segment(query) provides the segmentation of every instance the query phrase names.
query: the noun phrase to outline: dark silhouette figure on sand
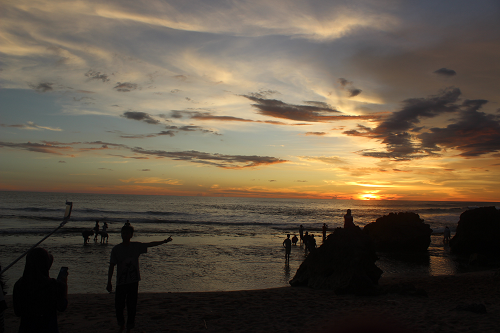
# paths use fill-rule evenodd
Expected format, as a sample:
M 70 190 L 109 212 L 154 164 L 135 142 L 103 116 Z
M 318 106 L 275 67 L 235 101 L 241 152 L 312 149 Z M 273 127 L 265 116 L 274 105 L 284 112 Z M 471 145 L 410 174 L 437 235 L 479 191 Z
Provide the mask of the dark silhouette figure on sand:
M 443 243 L 448 244 L 450 240 L 451 236 L 451 232 L 448 226 L 446 226 L 444 230 L 443 236 L 444 234 Z
M 67 307 L 67 270 L 64 275 L 60 275 L 57 280 L 49 277 L 49 270 L 53 262 L 53 257 L 44 248 L 35 248 L 28 253 L 26 257 L 26 263 L 23 275 L 14 285 L 13 296 L 13 305 L 15 314 L 21 318 L 19 332 L 24 333 L 42 332 L 47 333 L 58 333 L 57 315 L 57 311 L 65 311 Z
M 99 233 L 100 229 L 99 225 L 99 221 L 97 220 L 96 219 L 96 223 L 93 229 L 95 237 L 94 235 L 94 242 L 97 242 L 97 240 Z
M 90 237 L 94 235 L 94 231 L 92 230 L 85 230 L 82 232 L 82 236 L 84 240 L 84 245 L 87 245 L 89 242 Z
M 305 253 L 310 252 L 312 252 L 316 247 L 316 241 L 314 237 L 314 235 L 310 234 L 306 231 L 303 237 L 303 241 L 305 246 Z
M 291 240 L 292 240 L 292 244 L 295 245 L 297 244 L 298 240 L 297 236 L 295 235 L 294 235 Z
M 288 261 L 289 261 L 291 250 L 291 248 L 292 242 L 290 238 L 290 234 L 287 234 L 287 238 L 283 241 L 283 246 L 285 249 L 285 260 Z
M 108 274 L 108 282 L 106 288 L 108 292 L 112 292 L 112 278 L 114 271 L 114 267 L 117 266 L 115 302 L 116 317 L 120 328 L 119 332 L 123 332 L 126 328 L 128 333 L 135 326 L 135 321 L 138 293 L 138 284 L 140 280 L 139 263 L 139 255 L 146 253 L 148 248 L 164 244 L 173 241 L 171 237 L 162 241 L 158 241 L 146 243 L 136 242 L 130 242 L 135 229 L 129 224 L 122 227 L 121 231 L 122 243 L 114 246 L 111 252 L 110 263 Z M 125 304 L 127 307 L 127 321 L 125 322 L 124 314 Z
M 103 244 L 105 239 L 107 244 L 108 242 L 109 236 L 107 232 L 108 225 L 105 221 L 101 231 L 99 233 L 101 237 L 100 243 Z

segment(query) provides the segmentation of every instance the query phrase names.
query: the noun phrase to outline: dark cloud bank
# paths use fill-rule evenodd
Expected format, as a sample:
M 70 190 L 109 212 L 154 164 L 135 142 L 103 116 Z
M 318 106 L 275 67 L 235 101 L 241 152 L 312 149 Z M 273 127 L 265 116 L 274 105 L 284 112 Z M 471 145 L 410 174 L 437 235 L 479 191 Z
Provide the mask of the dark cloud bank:
M 299 105 L 289 104 L 279 100 L 273 99 L 268 99 L 264 98 L 258 94 L 254 94 L 250 95 L 242 95 L 255 103 L 251 105 L 256 108 L 259 114 L 271 117 L 296 121 L 319 122 L 328 122 L 346 119 L 376 119 L 379 117 L 374 115 L 362 116 L 354 116 L 342 115 L 342 112 L 323 102 L 307 101 L 305 105 Z
M 98 141 L 92 142 L 83 142 L 61 143 L 56 142 L 34 143 L 22 143 L 0 142 L 0 148 L 8 148 L 12 149 L 25 150 L 33 152 L 72 156 L 70 153 L 77 151 L 79 152 L 97 150 L 125 149 L 135 154 L 134 156 L 111 154 L 108 155 L 124 158 L 142 159 L 155 158 L 168 158 L 173 160 L 186 161 L 194 163 L 204 164 L 227 169 L 237 169 L 250 168 L 288 162 L 288 161 L 273 157 L 252 155 L 233 155 L 201 152 L 192 150 L 188 151 L 171 152 L 162 150 L 150 150 L 139 147 L 130 147 L 126 145 L 109 143 Z M 85 145 L 90 147 L 77 148 L 79 145 Z
M 359 152 L 364 156 L 383 158 L 390 158 L 396 160 L 409 160 L 428 156 L 437 155 L 444 149 L 457 149 L 461 157 L 474 157 L 494 152 L 500 151 L 500 118 L 496 115 L 487 114 L 478 110 L 488 101 L 484 100 L 460 100 L 461 92 L 458 88 L 449 88 L 437 95 L 426 98 L 413 98 L 404 101 L 402 108 L 391 115 L 374 128 L 358 125 L 358 129 L 342 132 L 352 136 L 361 136 L 379 140 L 386 145 L 386 151 L 380 151 L 366 150 Z M 453 114 L 455 122 L 443 128 L 435 127 L 427 129 L 419 125 L 421 120 L 434 118 L 446 114 Z

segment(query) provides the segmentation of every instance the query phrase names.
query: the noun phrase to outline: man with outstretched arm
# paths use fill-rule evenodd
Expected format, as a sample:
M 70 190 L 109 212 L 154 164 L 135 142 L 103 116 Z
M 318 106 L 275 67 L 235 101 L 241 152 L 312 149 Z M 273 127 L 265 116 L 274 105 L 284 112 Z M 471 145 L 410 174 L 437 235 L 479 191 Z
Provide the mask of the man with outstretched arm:
M 112 278 L 116 264 L 117 268 L 115 302 L 115 307 L 117 320 L 120 327 L 119 332 L 123 332 L 126 328 L 129 333 L 135 325 L 135 320 L 138 292 L 138 284 L 140 280 L 139 263 L 139 255 L 147 252 L 147 248 L 161 245 L 172 241 L 171 237 L 162 241 L 151 242 L 147 243 L 137 242 L 130 242 L 134 232 L 134 228 L 129 224 L 122 227 L 121 231 L 122 243 L 114 246 L 111 252 L 107 288 L 108 293 L 112 291 Z M 127 322 L 125 323 L 124 313 L 125 304 L 127 307 Z

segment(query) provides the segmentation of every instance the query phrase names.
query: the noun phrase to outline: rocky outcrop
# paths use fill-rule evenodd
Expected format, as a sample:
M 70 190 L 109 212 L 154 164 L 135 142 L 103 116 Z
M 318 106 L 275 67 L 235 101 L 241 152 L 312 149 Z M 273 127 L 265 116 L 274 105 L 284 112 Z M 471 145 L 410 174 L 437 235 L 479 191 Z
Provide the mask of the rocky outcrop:
M 460 215 L 460 219 L 457 226 L 455 235 L 450 241 L 450 248 L 453 253 L 462 255 L 479 254 L 489 256 L 500 255 L 500 211 L 493 207 L 483 207 L 465 211 Z
M 311 252 L 300 266 L 294 277 L 290 282 L 291 286 L 307 286 L 316 289 L 326 289 L 333 290 L 338 294 L 350 293 L 361 295 L 378 293 L 377 285 L 379 279 L 383 272 L 375 264 L 377 258 L 373 244 L 368 236 L 358 227 L 348 229 L 338 228 L 334 230 L 320 247 Z
M 431 241 L 432 230 L 429 225 L 424 223 L 424 220 L 420 218 L 418 214 L 409 212 L 398 212 L 383 216 L 379 218 L 374 222 L 370 223 L 364 227 L 363 231 L 371 238 L 375 245 L 377 251 L 386 252 L 422 252 L 427 251 Z

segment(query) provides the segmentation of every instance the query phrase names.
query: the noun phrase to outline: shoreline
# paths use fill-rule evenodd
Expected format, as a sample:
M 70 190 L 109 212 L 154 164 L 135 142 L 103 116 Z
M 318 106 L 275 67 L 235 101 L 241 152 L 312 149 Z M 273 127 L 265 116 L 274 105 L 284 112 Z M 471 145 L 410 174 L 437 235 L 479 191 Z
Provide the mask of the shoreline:
M 366 324 L 372 327 L 383 327 L 386 332 L 496 332 L 500 326 L 500 275 L 498 269 L 428 277 L 382 277 L 379 282 L 380 287 L 395 284 L 413 284 L 416 288 L 425 290 L 428 297 L 391 294 L 372 296 L 336 295 L 332 290 L 315 290 L 307 288 L 282 287 L 266 289 L 231 291 L 185 292 L 139 293 L 138 310 L 134 332 L 301 332 L 309 331 L 324 332 L 347 332 Z M 58 316 L 60 332 L 117 332 L 114 310 L 114 294 L 69 294 L 69 308 Z M 7 295 L 8 308 L 5 313 L 6 332 L 16 332 L 19 319 L 13 315 L 12 295 Z M 480 304 L 485 306 L 487 313 L 477 313 L 467 310 L 467 305 Z

